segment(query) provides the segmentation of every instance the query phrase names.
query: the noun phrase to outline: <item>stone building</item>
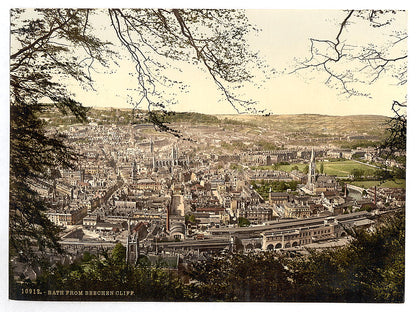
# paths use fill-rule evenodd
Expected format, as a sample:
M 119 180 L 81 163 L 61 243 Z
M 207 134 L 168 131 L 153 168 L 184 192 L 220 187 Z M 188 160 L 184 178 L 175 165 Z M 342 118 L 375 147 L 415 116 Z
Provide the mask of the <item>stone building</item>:
M 272 204 L 281 204 L 285 202 L 289 201 L 290 196 L 289 193 L 285 192 L 271 192 L 271 189 L 269 192 L 269 203 Z
M 263 222 L 272 220 L 272 216 L 273 212 L 271 208 L 259 206 L 249 206 L 247 207 L 238 209 L 237 213 L 237 217 L 242 217 L 247 219 L 252 223 L 258 224 L 259 223 L 263 223 Z
M 266 232 L 262 234 L 263 240 L 262 250 L 270 250 L 277 249 L 288 248 L 306 245 L 323 240 L 336 238 L 337 234 L 336 234 L 338 223 L 333 219 L 328 218 L 324 223 L 316 225 L 301 227 L 294 229 L 281 230 L 279 231 Z
M 53 211 L 51 211 L 46 214 L 49 220 L 55 224 L 59 226 L 63 226 L 65 227 L 69 225 L 74 225 L 81 221 L 87 214 L 87 210 L 88 210 L 87 206 L 83 206 L 79 207 L 74 207 L 76 208 L 68 207 L 66 208 L 61 210 L 52 212 Z
M 299 203 L 291 202 L 285 202 L 284 204 L 283 202 L 284 212 L 284 217 L 287 218 L 309 218 L 311 215 L 311 210 L 309 206 L 309 205 L 303 203 L 303 202 Z

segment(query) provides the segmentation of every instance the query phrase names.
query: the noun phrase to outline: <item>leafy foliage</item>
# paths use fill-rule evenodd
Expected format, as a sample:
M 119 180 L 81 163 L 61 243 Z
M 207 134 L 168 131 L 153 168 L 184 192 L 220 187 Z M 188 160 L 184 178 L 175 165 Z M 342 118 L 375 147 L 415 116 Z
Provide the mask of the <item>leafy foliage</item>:
M 114 295 L 97 297 L 84 294 L 81 298 L 85 300 L 124 300 L 147 301 L 169 301 L 190 299 L 190 295 L 186 290 L 186 288 L 177 275 L 169 271 L 157 268 L 150 267 L 144 260 L 139 267 L 128 265 L 124 262 L 125 257 L 120 257 L 124 247 L 120 244 L 112 253 L 104 253 L 99 256 L 95 256 L 85 253 L 83 259 L 70 265 L 57 265 L 44 272 L 35 282 L 27 281 L 22 285 L 14 285 L 14 297 L 37 300 L 73 300 L 74 297 L 62 295 L 63 296 L 47 296 L 47 291 L 49 290 L 96 291 L 133 291 L 134 295 L 125 297 Z M 21 296 L 21 288 L 39 289 L 45 296 Z
M 343 247 L 321 250 L 310 250 L 310 256 L 292 258 L 267 252 L 260 254 L 235 254 L 220 258 L 209 259 L 205 262 L 194 264 L 189 273 L 192 279 L 197 281 L 199 294 L 196 298 L 208 301 L 285 301 L 328 302 L 404 302 L 404 257 L 405 221 L 403 212 L 393 217 L 384 217 L 380 221 L 382 225 L 371 232 L 364 230 L 351 232 L 353 239 L 351 243 Z
M 355 168 L 351 170 L 351 174 L 353 175 L 354 179 L 358 179 L 363 177 L 364 175 L 364 171 L 363 169 L 359 169 Z
M 354 238 L 352 242 L 345 247 L 331 250 L 317 251 L 312 251 L 309 257 L 292 263 L 294 272 L 294 282 L 296 286 L 297 300 L 302 301 L 351 302 L 404 302 L 404 269 L 405 227 L 404 214 L 391 218 L 387 218 L 383 221 L 384 225 L 377 228 L 373 233 L 362 230 L 352 233 Z
M 271 188 L 272 193 L 273 192 L 281 192 L 285 191 L 289 189 L 293 191 L 297 190 L 298 181 L 292 181 L 288 182 L 282 181 L 272 181 L 268 182 L 264 181 L 259 181 L 261 182 L 252 182 L 252 184 L 255 190 L 264 198 L 268 198 L 268 194 Z
M 371 232 L 363 230 L 352 232 L 353 240 L 347 246 L 323 250 L 310 250 L 310 255 L 292 258 L 285 255 L 272 252 L 241 254 L 237 253 L 210 257 L 206 260 L 191 263 L 183 270 L 177 273 L 156 267 L 151 267 L 148 259 L 142 257 L 137 267 L 127 265 L 124 261 L 125 248 L 120 244 L 110 253 L 94 256 L 86 253 L 80 261 L 69 265 L 57 265 L 48 269 L 34 282 L 26 281 L 21 285 L 12 282 L 13 296 L 19 298 L 21 288 L 39 289 L 43 292 L 50 289 L 93 290 L 131 290 L 136 294 L 128 300 L 155 301 L 281 301 L 292 302 L 296 301 L 315 302 L 404 302 L 404 265 L 405 257 L 404 248 L 405 230 L 404 215 L 400 213 L 393 217 L 382 217 L 381 224 Z M 115 300 L 120 299 L 109 296 L 102 300 Z M 25 299 L 40 299 L 39 297 L 24 296 Z M 47 299 L 64 300 L 69 298 L 60 297 Z M 82 297 L 86 300 L 95 298 Z
M 197 299 L 204 301 L 283 301 L 287 300 L 287 295 L 291 292 L 292 286 L 289 278 L 290 274 L 287 270 L 284 265 L 283 259 L 271 253 L 266 253 L 262 254 L 251 254 L 247 255 L 239 254 L 235 254 L 220 258 L 215 258 L 203 263 L 195 263 L 190 270 L 190 276 L 198 282 L 198 294 Z
M 38 196 L 34 186 L 43 184 L 43 181 L 51 179 L 51 168 L 70 166 L 76 155 L 65 146 L 60 135 L 47 136 L 42 122 L 34 114 L 42 109 L 42 105 L 24 105 L 16 103 L 10 107 L 11 118 L 10 130 L 10 190 L 9 194 L 10 206 L 9 232 L 11 256 L 18 256 L 21 261 L 28 262 L 39 258 L 36 252 L 44 252 L 50 250 L 61 251 L 56 238 L 59 229 L 48 220 L 44 213 L 47 208 L 46 203 Z M 34 249 L 36 245 L 38 249 Z
M 388 136 L 385 140 L 379 147 L 382 155 L 387 158 L 392 158 L 398 160 L 401 164 L 406 165 L 406 157 L 400 157 L 403 152 L 406 151 L 407 125 L 407 114 L 402 110 L 407 107 L 405 104 L 401 104 L 395 100 L 392 105 L 392 111 L 394 112 L 395 116 L 391 118 L 388 122 Z
M 73 99 L 64 84 L 57 82 L 56 78 L 64 80 L 71 77 L 81 82 L 89 82 L 88 74 L 82 70 L 78 60 L 72 57 L 74 50 L 81 47 L 88 48 L 91 55 L 104 62 L 103 56 L 105 44 L 93 38 L 86 33 L 85 21 L 88 15 L 86 11 L 62 10 L 34 10 L 36 18 L 25 20 L 25 10 L 11 10 L 11 23 L 12 46 L 10 60 L 10 113 L 11 117 L 10 128 L 10 220 L 9 225 L 10 257 L 18 256 L 22 262 L 37 261 L 43 256 L 38 252 L 53 251 L 61 251 L 56 236 L 59 230 L 45 217 L 46 205 L 36 192 L 36 186 L 52 178 L 50 174 L 52 168 L 70 168 L 77 156 L 63 143 L 63 137 L 59 133 L 51 134 L 46 132 L 44 124 L 38 116 L 47 111 L 56 110 L 65 115 L 71 113 L 80 121 L 85 121 L 87 109 Z M 72 42 L 71 46 L 63 44 L 63 41 Z M 41 104 L 47 102 L 53 104 Z
M 239 217 L 238 220 L 238 226 L 241 227 L 246 227 L 250 225 L 250 221 L 247 219 L 243 217 Z

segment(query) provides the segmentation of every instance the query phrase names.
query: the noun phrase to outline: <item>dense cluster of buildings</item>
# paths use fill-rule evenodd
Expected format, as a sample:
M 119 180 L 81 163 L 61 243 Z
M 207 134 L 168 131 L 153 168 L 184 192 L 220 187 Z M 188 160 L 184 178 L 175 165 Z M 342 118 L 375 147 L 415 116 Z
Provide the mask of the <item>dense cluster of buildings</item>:
M 55 182 L 35 186 L 51 206 L 47 214 L 52 222 L 64 228 L 63 245 L 69 250 L 75 253 L 104 246 L 110 247 L 119 241 L 129 248 L 129 254 L 136 252 L 155 253 L 165 251 L 178 253 L 198 250 L 231 250 L 243 247 L 247 250 L 262 250 L 296 248 L 318 242 L 341 238 L 345 235 L 342 225 L 369 226 L 373 223 L 369 210 L 404 206 L 404 193 L 396 190 L 379 189 L 377 193 L 364 196 L 360 190 L 354 189 L 349 190 L 353 196 L 339 182 L 336 177 L 319 174 L 316 165 L 316 157 L 351 157 L 358 154 L 362 157 L 370 156 L 373 150 L 327 150 L 319 148 L 267 151 L 250 151 L 237 155 L 230 152 L 215 153 L 191 141 L 181 140 L 141 125 L 122 126 L 90 124 L 71 126 L 66 132 L 69 142 L 82 155 L 75 170 L 65 170 L 58 168 L 52 173 Z M 282 171 L 249 169 L 253 165 L 268 165 L 278 162 L 293 162 L 302 160 L 309 168 L 308 174 L 295 170 L 289 173 Z M 264 183 L 297 181 L 297 189 L 282 191 L 269 190 L 268 196 L 260 195 L 252 185 L 260 181 Z M 210 140 L 208 134 L 200 139 L 208 146 L 216 145 L 215 136 Z M 74 239 L 68 233 L 81 230 L 83 234 Z

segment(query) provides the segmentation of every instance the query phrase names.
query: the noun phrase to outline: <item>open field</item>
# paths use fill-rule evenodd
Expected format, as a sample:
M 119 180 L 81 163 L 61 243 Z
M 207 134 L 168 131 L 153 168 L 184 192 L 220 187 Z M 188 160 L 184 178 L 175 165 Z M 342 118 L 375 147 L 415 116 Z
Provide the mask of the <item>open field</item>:
M 406 183 L 405 179 L 398 179 L 394 181 L 387 181 L 381 184 L 380 185 L 380 181 L 361 181 L 349 182 L 349 184 L 350 184 L 365 188 L 371 188 L 375 186 L 379 187 L 398 188 L 406 188 Z
M 363 170 L 366 174 L 371 175 L 375 170 L 375 168 L 367 165 L 365 164 L 355 162 L 350 160 L 345 160 L 347 161 L 331 162 L 317 162 L 317 170 L 320 170 L 321 163 L 323 164 L 324 172 L 325 173 L 329 175 L 335 175 L 341 177 L 346 177 L 350 175 L 352 170 L 355 169 Z
M 319 172 L 321 164 L 323 164 L 324 173 L 328 175 L 335 175 L 341 177 L 348 177 L 353 169 L 358 169 L 363 170 L 366 174 L 370 175 L 376 170 L 375 168 L 365 164 L 356 162 L 351 160 L 342 160 L 344 161 L 327 162 L 317 162 L 317 167 L 316 167 Z M 288 165 L 280 165 L 277 169 L 283 171 L 290 172 L 294 166 L 298 167 L 301 172 L 309 164 L 303 163 L 293 163 Z M 257 169 L 272 170 L 273 166 L 261 166 Z

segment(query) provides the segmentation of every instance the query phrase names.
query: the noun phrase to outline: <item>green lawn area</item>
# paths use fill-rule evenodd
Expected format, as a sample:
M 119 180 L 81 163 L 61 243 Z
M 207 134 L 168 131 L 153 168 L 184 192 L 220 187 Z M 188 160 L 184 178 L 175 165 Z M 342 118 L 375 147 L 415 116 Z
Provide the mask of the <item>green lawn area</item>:
M 355 162 L 351 160 L 344 160 L 346 161 L 332 162 L 322 162 L 324 167 L 324 173 L 328 174 L 329 175 L 334 175 L 342 177 L 346 177 L 351 174 L 352 169 L 357 169 L 364 170 L 365 174 L 371 175 L 376 169 L 376 168 L 360 163 Z M 319 171 L 321 162 L 317 163 L 317 168 Z
M 319 172 L 321 163 L 323 163 L 324 169 L 324 173 L 331 175 L 335 175 L 341 177 L 346 177 L 351 174 L 351 169 L 359 169 L 364 170 L 365 173 L 371 175 L 376 169 L 376 168 L 350 160 L 342 160 L 344 161 L 327 162 L 317 162 L 316 167 Z M 300 163 L 293 163 L 288 165 L 280 165 L 278 170 L 289 172 L 291 171 L 292 167 L 297 166 L 301 172 L 308 164 Z M 272 170 L 274 166 L 261 166 L 256 169 Z
M 370 188 L 375 186 L 380 187 L 399 188 L 406 188 L 406 186 L 405 179 L 398 179 L 394 181 L 387 181 L 381 184 L 380 185 L 380 181 L 363 181 L 347 182 L 350 184 L 365 188 Z

